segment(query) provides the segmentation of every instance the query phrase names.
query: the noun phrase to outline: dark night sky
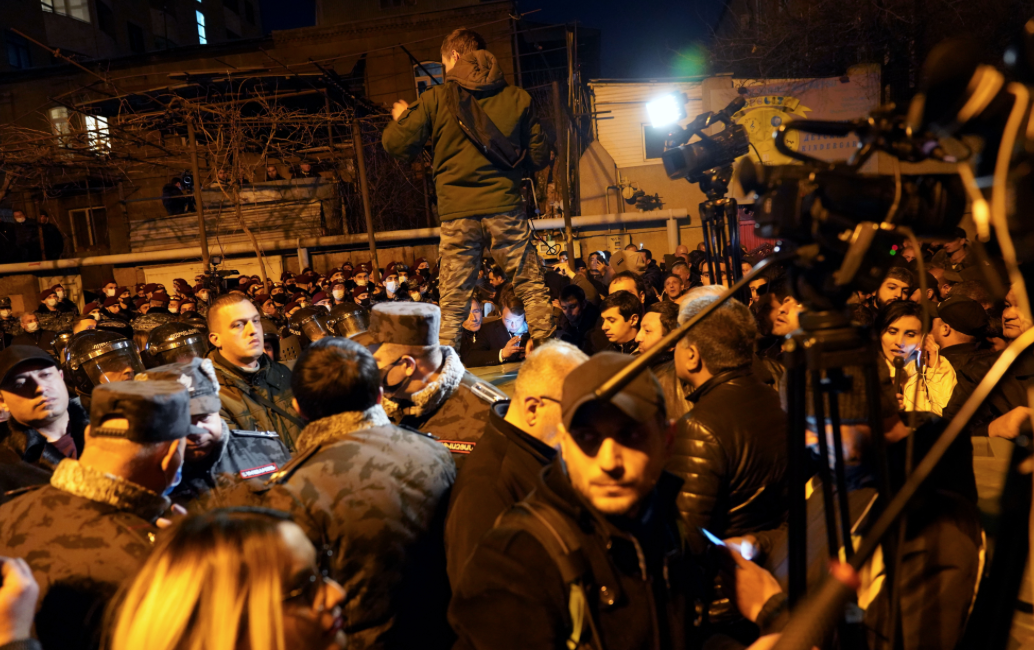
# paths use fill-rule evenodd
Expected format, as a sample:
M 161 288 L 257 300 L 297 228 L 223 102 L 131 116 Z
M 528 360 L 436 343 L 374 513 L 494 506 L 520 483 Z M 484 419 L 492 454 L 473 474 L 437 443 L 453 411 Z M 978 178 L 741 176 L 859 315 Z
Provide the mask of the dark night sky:
M 519 0 L 519 10 L 525 12 L 539 8 L 543 9 L 527 18 L 539 21 L 561 23 L 577 21 L 586 26 L 602 29 L 602 60 L 603 76 L 609 78 L 658 77 L 676 76 L 702 73 L 702 53 L 696 43 L 705 42 L 723 4 L 721 0 L 542 0 Z M 314 0 L 260 0 L 267 30 L 286 29 L 312 25 L 314 21 Z

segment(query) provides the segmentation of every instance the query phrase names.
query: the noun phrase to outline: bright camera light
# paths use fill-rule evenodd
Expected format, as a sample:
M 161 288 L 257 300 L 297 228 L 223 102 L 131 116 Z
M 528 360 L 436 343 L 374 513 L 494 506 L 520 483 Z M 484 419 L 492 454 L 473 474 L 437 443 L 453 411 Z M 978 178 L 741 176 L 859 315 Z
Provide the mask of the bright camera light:
M 684 101 L 680 101 L 679 95 L 670 94 L 654 99 L 646 104 L 646 109 L 652 126 L 656 128 L 667 126 L 676 123 L 685 117 Z

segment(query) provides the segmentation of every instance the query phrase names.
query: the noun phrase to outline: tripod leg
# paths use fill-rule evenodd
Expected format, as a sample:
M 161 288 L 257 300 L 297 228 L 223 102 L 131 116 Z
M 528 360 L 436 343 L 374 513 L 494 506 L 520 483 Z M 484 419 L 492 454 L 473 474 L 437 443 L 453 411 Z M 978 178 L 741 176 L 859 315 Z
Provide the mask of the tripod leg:
M 811 371 L 814 416 L 816 424 L 820 453 L 819 472 L 822 484 L 828 551 L 830 558 L 836 560 L 839 555 L 839 543 L 837 530 L 832 478 L 829 466 L 829 448 L 825 430 L 824 387 L 822 381 L 822 373 L 819 369 Z
M 834 456 L 834 469 L 838 501 L 840 512 L 841 534 L 844 541 L 845 555 L 845 560 L 849 561 L 855 552 L 851 538 L 852 521 L 849 509 L 843 453 L 838 394 L 835 390 L 829 393 L 830 422 L 833 430 Z
M 788 408 L 787 464 L 789 504 L 788 511 L 788 600 L 791 609 L 803 600 L 807 587 L 807 505 L 805 497 L 805 468 L 804 457 L 806 446 L 806 374 L 801 364 L 791 361 L 787 368 Z M 799 352 L 788 351 L 788 356 L 799 355 Z

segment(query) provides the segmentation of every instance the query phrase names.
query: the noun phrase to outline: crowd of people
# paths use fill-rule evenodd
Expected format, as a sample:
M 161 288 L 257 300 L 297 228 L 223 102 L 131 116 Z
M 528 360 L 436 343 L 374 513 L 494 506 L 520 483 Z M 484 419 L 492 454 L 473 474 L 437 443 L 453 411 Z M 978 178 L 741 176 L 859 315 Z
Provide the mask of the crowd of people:
M 223 293 L 198 276 L 195 284 L 103 286 L 81 311 L 55 286 L 42 293 L 36 311 L 17 316 L 0 300 L 0 318 L 19 329 L 0 356 L 0 401 L 6 421 L 0 440 L 0 555 L 3 559 L 0 640 L 15 648 L 167 647 L 344 647 L 370 648 L 693 647 L 714 638 L 734 647 L 766 647 L 785 620 L 787 480 L 785 348 L 808 312 L 791 291 L 788 269 L 770 267 L 751 284 L 747 301 L 730 300 L 709 315 L 609 403 L 593 397 L 600 383 L 716 300 L 724 287 L 710 284 L 706 252 L 678 247 L 664 269 L 648 250 L 631 247 L 611 254 L 598 250 L 570 268 L 563 254 L 544 275 L 557 324 L 551 341 L 531 341 L 523 304 L 500 267 L 482 267 L 458 349 L 443 343 L 435 271 L 425 259 L 373 271 L 367 264 L 285 276 L 269 284 L 246 277 Z M 889 458 L 903 463 L 904 413 L 918 410 L 927 418 L 914 435 L 918 460 L 1008 342 L 1027 329 L 1012 294 L 996 302 L 988 279 L 999 270 L 970 256 L 964 231 L 954 241 L 907 251 L 874 293 L 855 296 L 854 317 L 878 336 Z M 950 648 L 961 633 L 976 585 L 981 538 L 970 442 L 962 437 L 919 497 L 923 514 L 910 518 L 898 635 L 907 648 Z M 1021 370 L 1014 372 L 970 424 L 971 435 L 1016 438 L 1029 415 Z M 843 430 L 851 491 L 874 487 L 867 418 L 844 399 Z M 510 397 L 466 369 L 515 362 L 516 380 Z M 866 605 L 866 627 L 876 636 L 890 606 L 878 584 Z M 73 330 L 37 337 L 39 319 L 70 319 Z M 928 292 L 920 297 L 913 255 L 925 257 Z M 806 460 L 817 473 L 817 430 L 812 422 Z M 746 252 L 747 266 L 771 251 Z M 727 540 L 718 554 L 710 536 Z

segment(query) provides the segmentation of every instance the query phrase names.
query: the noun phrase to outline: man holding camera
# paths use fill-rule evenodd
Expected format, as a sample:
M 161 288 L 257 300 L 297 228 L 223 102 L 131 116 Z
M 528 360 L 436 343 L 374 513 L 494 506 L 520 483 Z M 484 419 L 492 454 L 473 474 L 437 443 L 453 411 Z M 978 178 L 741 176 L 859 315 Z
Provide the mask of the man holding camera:
M 538 254 L 531 240 L 531 228 L 525 216 L 520 186 L 526 168 L 542 169 L 550 162 L 547 139 L 531 110 L 530 94 L 506 83 L 497 58 L 487 50 L 482 36 L 468 29 L 455 30 L 445 39 L 441 51 L 448 82 L 431 87 L 411 106 L 401 100 L 396 102 L 382 141 L 387 153 L 409 160 L 421 152 L 430 137 L 434 152 L 433 167 L 441 224 L 441 344 L 459 349 L 463 323 L 467 317 L 483 254 L 487 251 L 513 283 L 514 290 L 527 306 L 532 339 L 539 343 L 553 336 L 555 327 Z M 467 129 L 466 123 L 474 123 L 476 132 Z M 468 115 L 462 123 L 459 115 Z

